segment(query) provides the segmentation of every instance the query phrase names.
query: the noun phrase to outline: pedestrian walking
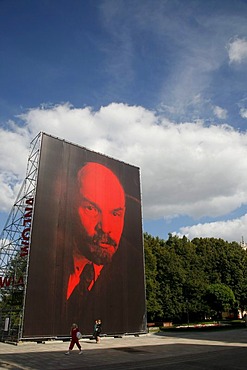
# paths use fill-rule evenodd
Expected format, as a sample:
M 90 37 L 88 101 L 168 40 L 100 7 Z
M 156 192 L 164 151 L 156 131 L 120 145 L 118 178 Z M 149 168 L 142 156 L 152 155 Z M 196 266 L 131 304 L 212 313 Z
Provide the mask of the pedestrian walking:
M 102 330 L 102 326 L 101 321 L 99 318 L 97 322 L 96 333 L 96 343 L 100 343 L 100 335 Z
M 79 342 L 79 339 L 81 339 L 81 334 L 79 330 L 78 325 L 75 323 L 73 323 L 71 329 L 71 340 L 69 348 L 69 350 L 64 354 L 68 355 L 70 354 L 75 344 L 76 344 L 77 348 L 78 346 L 79 351 L 79 355 L 83 353 L 82 352 L 81 346 Z
M 97 332 L 98 320 L 95 320 L 94 326 L 93 329 L 93 337 L 97 342 Z

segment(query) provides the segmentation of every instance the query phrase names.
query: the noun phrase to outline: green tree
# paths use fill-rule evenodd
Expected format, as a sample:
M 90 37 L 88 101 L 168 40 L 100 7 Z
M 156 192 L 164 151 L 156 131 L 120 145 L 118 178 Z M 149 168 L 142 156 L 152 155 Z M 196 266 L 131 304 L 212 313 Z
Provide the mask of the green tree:
M 217 283 L 218 284 L 213 284 L 209 285 L 206 292 L 205 299 L 208 305 L 213 312 L 216 312 L 218 319 L 222 318 L 222 312 L 230 309 L 234 307 L 235 299 L 235 297 L 233 291 L 227 286 L 223 284 L 219 284 Z
M 146 278 L 148 317 L 153 319 L 162 320 L 183 321 L 187 320 L 188 312 L 192 320 L 203 319 L 212 309 L 212 302 L 214 302 L 214 311 L 220 312 L 224 309 L 229 308 L 233 309 L 237 312 L 239 307 L 243 312 L 247 307 L 247 252 L 236 242 L 229 243 L 221 239 L 211 238 L 196 238 L 191 241 L 185 237 L 181 238 L 170 234 L 167 241 L 147 235 L 144 236 L 145 244 Z M 221 289 L 215 290 L 213 299 L 212 291 L 208 292 L 209 286 L 214 287 L 221 286 Z M 230 297 L 233 292 L 234 298 Z M 204 299 L 207 295 L 208 301 Z
M 18 253 L 15 258 L 13 258 L 9 265 L 8 270 L 5 275 L 5 279 L 11 284 L 5 284 L 1 287 L 0 292 L 0 310 L 2 321 L 7 317 L 10 318 L 11 336 L 16 337 L 18 332 L 23 309 L 24 299 L 24 282 L 26 274 L 27 262 L 27 257 L 21 257 Z
M 145 233 L 144 236 L 145 263 L 146 287 L 146 297 L 147 313 L 147 317 L 148 321 L 152 321 L 159 317 L 163 316 L 162 306 L 159 297 L 159 292 L 160 286 L 157 277 L 158 272 L 157 269 L 157 253 L 155 253 L 155 249 L 158 248 L 158 241 L 154 239 L 151 235 Z

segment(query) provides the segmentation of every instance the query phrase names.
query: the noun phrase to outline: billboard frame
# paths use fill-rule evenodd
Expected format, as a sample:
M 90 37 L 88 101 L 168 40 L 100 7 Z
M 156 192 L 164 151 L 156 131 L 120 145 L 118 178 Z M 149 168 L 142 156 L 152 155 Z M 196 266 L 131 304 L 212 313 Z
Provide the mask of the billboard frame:
M 41 152 L 43 135 L 62 141 L 65 143 L 108 158 L 115 161 L 128 165 L 128 164 L 103 154 L 94 151 L 73 143 L 69 142 L 46 133 L 40 132 L 32 141 L 30 145 L 30 151 L 28 159 L 26 175 L 19 193 L 0 237 L 0 275 L 8 275 L 11 264 L 23 254 L 25 262 L 23 277 L 23 283 L 20 287 L 17 283 L 17 287 L 13 284 L 9 286 L 9 293 L 14 299 L 15 290 L 22 291 L 22 301 L 20 305 L 16 310 L 11 307 L 4 309 L 0 309 L 0 334 L 0 340 L 4 341 L 9 340 L 16 342 L 23 340 L 28 340 L 37 341 L 47 339 L 68 339 L 69 335 L 65 337 L 51 335 L 49 336 L 32 336 L 30 337 L 23 335 L 24 323 L 24 315 L 26 306 L 27 288 L 29 264 L 29 247 L 31 246 L 33 215 L 34 212 L 31 213 L 28 226 L 29 230 L 25 234 L 25 218 L 27 206 L 34 209 L 41 156 Z M 147 324 L 145 321 L 145 329 L 137 332 L 121 332 L 122 335 L 129 334 L 145 334 L 147 331 Z M 9 320 L 7 330 L 1 329 L 6 327 L 6 319 Z M 20 265 L 17 260 L 16 267 L 17 271 Z M 144 257 L 143 253 L 143 266 L 145 275 Z M 145 276 L 144 279 L 144 294 L 145 300 Z M 142 222 L 142 213 L 141 216 L 141 230 L 143 225 Z M 142 234 L 142 245 L 144 248 L 143 238 Z M 15 282 L 15 275 L 11 280 Z M 141 201 L 141 188 L 140 190 L 140 203 Z M 146 314 L 146 302 L 145 305 L 145 316 Z M 26 239 L 24 244 L 22 239 Z
M 0 279 L 1 297 L 8 295 L 7 302 L 0 309 L 0 340 L 4 341 L 8 340 L 17 342 L 22 338 L 23 315 L 26 290 L 28 263 L 32 218 L 32 214 L 33 202 L 35 198 L 40 150 L 40 145 L 42 134 L 41 132 L 31 141 L 28 157 L 26 175 L 14 204 L 10 212 L 7 220 L 0 236 Z M 16 307 L 10 302 L 14 302 L 14 297 L 17 292 L 20 296 L 19 301 Z M 22 276 L 16 276 L 22 269 Z

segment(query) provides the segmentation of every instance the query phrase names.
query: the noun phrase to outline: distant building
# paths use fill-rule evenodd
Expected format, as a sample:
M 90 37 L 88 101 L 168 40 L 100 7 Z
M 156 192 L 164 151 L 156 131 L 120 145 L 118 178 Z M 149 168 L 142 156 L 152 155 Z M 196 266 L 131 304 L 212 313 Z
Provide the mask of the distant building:
M 247 245 L 244 241 L 243 235 L 240 243 L 240 245 L 245 251 L 247 249 Z

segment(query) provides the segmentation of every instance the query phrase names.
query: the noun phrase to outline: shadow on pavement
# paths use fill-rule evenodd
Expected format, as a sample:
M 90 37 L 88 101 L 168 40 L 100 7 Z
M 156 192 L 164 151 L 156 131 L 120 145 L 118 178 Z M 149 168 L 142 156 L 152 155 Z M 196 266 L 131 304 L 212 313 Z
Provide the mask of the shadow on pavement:
M 85 349 L 83 354 L 79 356 L 77 350 L 73 350 L 69 356 L 65 356 L 63 351 L 58 350 L 48 351 L 35 351 L 18 353 L 18 348 L 15 353 L 1 355 L 0 365 L 0 369 L 23 370 L 55 370 L 70 369 L 77 370 L 82 369 L 113 370 L 144 369 L 148 370 L 157 369 L 181 370 L 192 369 L 209 369 L 207 370 L 218 369 L 230 370 L 237 369 L 246 369 L 246 346 L 244 349 L 241 344 L 233 346 L 229 345 L 209 345 L 190 343 L 167 344 L 156 345 L 143 345 L 127 346 L 112 348 L 101 348 Z
M 184 338 L 198 340 L 221 341 L 227 343 L 247 343 L 247 328 L 242 328 L 217 329 L 213 328 L 211 329 L 206 328 L 188 329 L 190 330 L 182 329 L 166 330 L 152 334 L 155 336 L 167 337 L 172 338 Z

